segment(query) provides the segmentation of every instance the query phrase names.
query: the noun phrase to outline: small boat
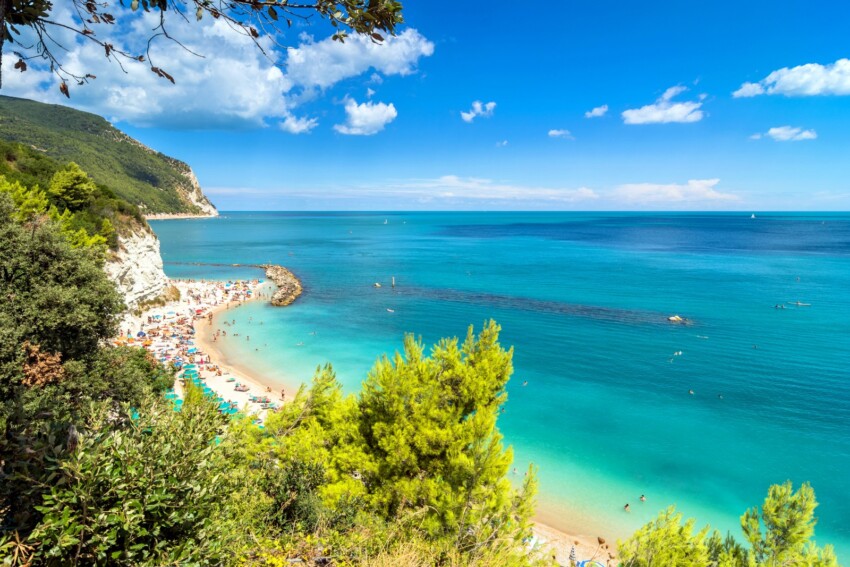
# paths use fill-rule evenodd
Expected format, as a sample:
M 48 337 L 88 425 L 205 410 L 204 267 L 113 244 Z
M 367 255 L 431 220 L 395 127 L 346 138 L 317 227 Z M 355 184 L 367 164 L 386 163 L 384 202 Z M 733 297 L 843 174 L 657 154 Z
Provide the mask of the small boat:
M 388 224 L 388 220 L 386 218 L 383 224 L 386 225 Z
M 797 306 L 811 306 L 811 304 L 809 303 L 805 303 L 798 301 L 794 302 L 790 302 L 789 300 L 788 304 L 791 304 Z
M 756 217 L 755 213 L 754 215 L 753 213 L 750 218 L 753 219 L 757 218 Z
M 678 315 L 674 315 L 667 318 L 668 321 L 674 323 L 685 323 L 685 319 Z
M 373 284 L 373 287 L 377 288 L 381 288 L 382 287 L 380 283 L 377 282 Z
M 392 313 L 396 312 L 392 309 L 388 308 L 387 309 L 386 308 L 387 312 Z

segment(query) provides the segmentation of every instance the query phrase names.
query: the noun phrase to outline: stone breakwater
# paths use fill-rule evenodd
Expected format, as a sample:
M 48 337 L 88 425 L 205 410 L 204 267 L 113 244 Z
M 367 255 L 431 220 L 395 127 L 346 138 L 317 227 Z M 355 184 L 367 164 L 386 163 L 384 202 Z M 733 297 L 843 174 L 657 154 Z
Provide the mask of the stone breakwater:
M 287 306 L 294 302 L 302 292 L 302 287 L 301 283 L 295 275 L 284 267 L 276 265 L 263 265 L 267 278 L 274 282 L 278 288 L 272 295 L 271 304 L 275 306 Z

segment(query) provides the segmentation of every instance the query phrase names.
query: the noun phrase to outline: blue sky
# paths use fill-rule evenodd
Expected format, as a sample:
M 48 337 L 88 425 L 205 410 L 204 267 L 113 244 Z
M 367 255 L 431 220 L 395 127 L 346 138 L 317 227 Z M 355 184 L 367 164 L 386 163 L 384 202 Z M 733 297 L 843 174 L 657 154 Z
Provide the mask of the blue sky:
M 72 90 L 71 105 L 103 115 L 144 144 L 190 163 L 204 188 L 220 209 L 539 210 L 850 210 L 850 63 L 849 4 L 842 2 L 736 2 L 692 3 L 558 2 L 543 13 L 514 2 L 407 2 L 400 36 L 379 47 L 352 39 L 344 47 L 330 43 L 325 26 L 299 27 L 285 38 L 294 51 L 280 52 L 278 68 L 207 22 L 182 29 L 186 42 L 209 56 L 205 59 L 162 51 L 162 64 L 178 81 L 174 87 L 142 68 L 123 75 L 73 39 L 72 64 L 97 68 L 98 81 Z M 61 103 L 55 82 L 35 68 L 15 81 L 5 57 L 3 93 Z M 143 20 L 120 30 L 129 43 L 145 32 Z

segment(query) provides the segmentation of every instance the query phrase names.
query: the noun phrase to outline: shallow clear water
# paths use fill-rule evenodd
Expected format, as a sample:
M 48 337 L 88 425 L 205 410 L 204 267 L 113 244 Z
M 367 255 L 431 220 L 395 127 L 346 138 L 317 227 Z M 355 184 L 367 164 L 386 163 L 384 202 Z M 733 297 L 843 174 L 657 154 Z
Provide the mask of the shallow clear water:
M 169 276 L 202 278 L 257 277 L 257 269 L 201 266 L 186 263 L 280 263 L 300 276 L 307 292 L 291 308 L 279 309 L 257 302 L 232 312 L 240 335 L 251 335 L 250 343 L 235 339 L 224 344 L 228 353 L 263 372 L 271 381 L 292 386 L 309 378 L 317 365 L 332 361 L 346 389 L 356 391 L 378 355 L 399 349 L 404 332 L 414 332 L 426 341 L 465 334 L 467 326 L 493 317 L 503 326 L 502 343 L 515 346 L 515 374 L 509 386 L 509 400 L 499 425 L 514 450 L 520 475 L 530 461 L 540 466 L 540 510 L 563 527 L 584 527 L 611 536 L 625 536 L 672 502 L 697 521 L 739 534 L 739 517 L 747 508 L 761 503 L 770 483 L 811 481 L 820 501 L 817 541 L 835 544 L 842 558 L 850 555 L 850 413 L 850 214 L 765 214 L 754 220 L 743 214 L 433 213 L 228 213 L 218 219 L 154 222 Z M 665 320 L 674 313 L 690 319 L 691 326 L 672 325 Z M 629 501 L 632 513 L 621 511 Z

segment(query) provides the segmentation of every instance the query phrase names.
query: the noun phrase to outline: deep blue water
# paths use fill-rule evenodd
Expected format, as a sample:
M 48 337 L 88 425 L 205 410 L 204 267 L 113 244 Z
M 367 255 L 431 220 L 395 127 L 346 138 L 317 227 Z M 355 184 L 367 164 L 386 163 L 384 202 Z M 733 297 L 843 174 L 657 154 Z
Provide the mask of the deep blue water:
M 613 536 L 626 535 L 671 503 L 699 521 L 740 535 L 739 518 L 747 508 L 761 503 L 770 483 L 811 481 L 820 501 L 817 542 L 835 544 L 842 558 L 850 556 L 850 332 L 850 215 L 844 214 L 693 214 L 517 213 L 227 213 L 220 219 L 153 222 L 170 276 L 205 278 L 258 277 L 255 269 L 188 265 L 183 263 L 280 263 L 295 271 L 307 290 L 292 308 L 276 309 L 258 302 L 232 312 L 241 335 L 251 334 L 251 343 L 227 342 L 228 353 L 259 369 L 271 381 L 291 387 L 309 378 L 317 365 L 330 360 L 348 391 L 356 391 L 378 355 L 399 349 L 404 332 L 414 332 L 430 343 L 444 336 L 464 336 L 467 326 L 493 317 L 503 326 L 502 343 L 515 347 L 515 371 L 500 428 L 513 448 L 520 475 L 530 461 L 540 466 L 540 508 L 548 520 Z M 691 325 L 672 325 L 665 319 L 675 313 L 687 318 Z M 633 512 L 621 511 L 627 501 Z

